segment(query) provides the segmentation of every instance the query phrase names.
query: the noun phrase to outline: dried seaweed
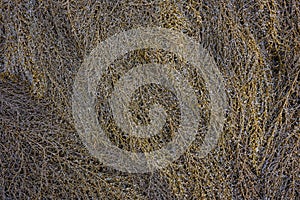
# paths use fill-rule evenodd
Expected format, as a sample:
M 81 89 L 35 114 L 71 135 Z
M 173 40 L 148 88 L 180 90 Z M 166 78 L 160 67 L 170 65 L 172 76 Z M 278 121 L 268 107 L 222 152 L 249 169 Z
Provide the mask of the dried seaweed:
M 0 15 L 0 150 L 0 199 L 63 199 L 83 198 L 92 199 L 295 199 L 299 196 L 300 181 L 299 147 L 299 71 L 299 40 L 300 2 L 295 0 L 271 1 L 233 1 L 229 0 L 195 1 L 148 1 L 144 0 L 124 1 L 8 1 L 2 0 Z M 134 28 L 158 26 L 180 31 L 201 42 L 213 57 L 225 80 L 229 106 L 227 111 L 225 127 L 217 147 L 204 158 L 197 158 L 197 149 L 201 143 L 201 137 L 175 162 L 165 168 L 151 173 L 135 174 L 120 172 L 104 165 L 90 154 L 81 141 L 76 131 L 72 115 L 72 88 L 75 76 L 84 59 L 98 43 L 114 34 Z M 184 63 L 168 52 L 145 49 L 133 52 L 123 60 L 119 60 L 119 65 L 148 62 L 154 59 L 164 62 L 175 62 L 180 70 Z M 145 141 L 125 139 L 120 133 L 114 132 L 111 126 L 111 140 L 120 147 L 132 150 L 134 144 L 138 144 L 140 152 L 160 147 L 158 140 L 168 140 L 164 137 L 150 142 L 156 145 L 152 146 Z M 111 77 L 107 83 L 120 75 L 116 64 L 107 72 Z M 196 75 L 192 75 L 193 84 L 204 91 L 203 80 Z M 176 101 L 166 102 L 176 115 Z M 209 113 L 203 113 L 203 130 L 205 130 L 206 119 Z M 147 123 L 147 117 L 137 112 L 143 123 Z M 207 99 L 203 95 L 203 110 L 207 108 Z M 137 93 L 136 98 L 142 101 L 140 97 Z

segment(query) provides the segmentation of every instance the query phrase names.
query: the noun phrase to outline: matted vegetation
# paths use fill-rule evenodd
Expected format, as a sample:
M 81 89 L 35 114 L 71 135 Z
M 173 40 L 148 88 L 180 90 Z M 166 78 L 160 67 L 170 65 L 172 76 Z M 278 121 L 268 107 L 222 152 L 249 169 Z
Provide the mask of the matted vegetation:
M 299 51 L 300 45 L 299 28 L 300 2 L 295 0 L 268 1 L 237 1 L 227 0 L 195 1 L 144 1 L 140 0 L 126 1 L 34 1 L 2 1 L 0 15 L 0 159 L 0 199 L 7 199 L 71 199 L 75 198 L 108 199 L 295 199 L 299 197 L 300 183 L 299 90 Z M 144 26 L 159 26 L 180 31 L 201 42 L 214 58 L 224 78 L 229 102 L 224 131 L 216 148 L 206 157 L 201 159 L 197 158 L 197 149 L 201 144 L 201 137 L 175 162 L 166 168 L 152 173 L 140 174 L 123 173 L 107 167 L 90 155 L 77 134 L 72 116 L 71 101 L 74 78 L 83 60 L 99 42 L 118 32 Z M 133 52 L 117 62 L 107 73 L 111 76 L 109 84 L 118 78 L 117 65 L 149 62 L 153 60 L 163 62 L 176 62 L 179 70 L 185 63 L 168 52 L 146 49 Z M 151 145 L 142 140 L 136 150 L 128 140 L 115 133 L 110 128 L 111 140 L 126 150 L 150 151 L 161 146 L 155 139 Z M 203 80 L 192 73 L 191 78 L 194 85 L 204 92 L 201 105 L 204 111 L 208 103 Z M 176 122 L 176 102 L 165 102 L 174 112 Z M 202 130 L 205 135 L 206 118 L 209 114 L 204 112 Z M 99 103 L 98 111 L 104 106 Z M 137 94 L 136 98 L 141 101 L 141 97 Z

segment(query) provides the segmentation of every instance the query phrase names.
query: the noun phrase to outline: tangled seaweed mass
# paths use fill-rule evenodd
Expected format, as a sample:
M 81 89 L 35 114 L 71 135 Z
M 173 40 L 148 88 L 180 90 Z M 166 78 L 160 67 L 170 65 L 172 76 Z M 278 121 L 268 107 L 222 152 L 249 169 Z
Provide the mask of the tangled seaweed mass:
M 252 199 L 298 199 L 300 184 L 299 98 L 300 2 L 295 0 L 283 1 L 234 1 L 230 0 L 194 1 L 179 1 L 175 0 L 155 1 L 138 0 L 126 1 L 11 1 L 1 0 L 0 5 L 0 183 L 0 199 Z

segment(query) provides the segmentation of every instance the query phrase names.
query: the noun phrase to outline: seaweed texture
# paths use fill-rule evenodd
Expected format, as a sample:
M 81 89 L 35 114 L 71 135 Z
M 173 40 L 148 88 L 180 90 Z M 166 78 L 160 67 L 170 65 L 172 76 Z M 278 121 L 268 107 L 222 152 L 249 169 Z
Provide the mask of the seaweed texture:
M 300 3 L 296 0 L 242 1 L 238 0 L 184 1 L 171 0 L 159 1 L 134 0 L 114 1 L 48 1 L 31 0 L 27 1 L 12 1 L 0 0 L 0 23 L 0 195 L 2 199 L 72 199 L 77 198 L 92 199 L 299 199 L 300 184 L 299 83 L 300 62 L 299 57 L 300 43 L 299 39 Z M 182 32 L 202 43 L 214 59 L 225 80 L 226 90 L 229 101 L 224 130 L 217 146 L 204 158 L 197 158 L 197 149 L 201 143 L 201 135 L 181 157 L 166 168 L 143 174 L 132 174 L 118 171 L 104 165 L 98 160 L 90 155 L 76 132 L 72 115 L 72 88 L 75 76 L 84 59 L 98 43 L 116 33 L 134 28 L 158 26 Z M 207 110 L 209 101 L 203 81 L 185 62 L 171 53 L 153 49 L 145 49 L 132 52 L 108 69 L 107 88 L 124 72 L 115 70 L 123 66 L 154 61 L 175 63 L 179 71 L 185 68 L 189 69 L 191 84 L 203 92 L 199 98 L 203 110 Z M 110 139 L 121 148 L 135 151 L 149 151 L 159 147 L 169 139 L 163 137 L 149 141 L 127 138 L 116 130 L 109 119 L 99 119 L 105 121 Z M 148 93 L 165 93 L 164 103 L 175 117 L 170 122 L 176 128 L 179 115 L 172 94 L 151 86 Z M 101 97 L 107 97 L 105 85 L 99 85 L 98 110 L 104 112 L 107 108 L 101 102 Z M 198 131 L 204 135 L 209 112 L 203 112 L 203 126 Z M 134 116 L 143 123 L 147 123 L 147 115 L 137 112 Z M 137 102 L 149 102 L 149 95 L 144 98 L 138 92 L 135 97 Z M 144 111 L 137 103 L 132 105 L 132 110 Z

